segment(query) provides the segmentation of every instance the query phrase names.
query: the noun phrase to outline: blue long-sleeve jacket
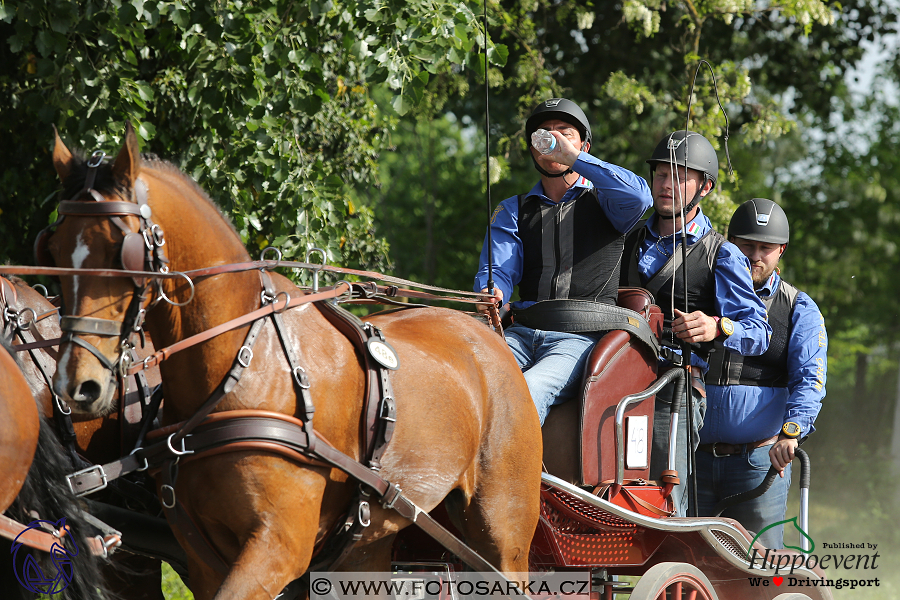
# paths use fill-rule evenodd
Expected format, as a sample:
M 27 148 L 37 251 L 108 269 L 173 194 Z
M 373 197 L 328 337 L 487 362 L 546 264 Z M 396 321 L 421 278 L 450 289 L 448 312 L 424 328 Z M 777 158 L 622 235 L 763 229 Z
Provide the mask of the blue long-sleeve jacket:
M 562 198 L 561 203 L 578 198 L 585 188 L 596 188 L 599 202 L 607 218 L 618 231 L 625 234 L 633 227 L 652 203 L 649 187 L 644 179 L 621 167 L 608 163 L 582 152 L 571 169 L 581 176 Z M 510 299 L 513 289 L 521 280 L 524 261 L 523 245 L 518 233 L 518 197 L 514 196 L 500 203 L 492 215 L 491 223 L 493 274 L 495 284 L 503 293 L 504 303 Z M 487 287 L 488 244 L 486 235 L 480 258 L 479 270 L 476 275 L 473 290 L 479 291 Z M 525 197 L 538 196 L 545 203 L 554 204 L 544 193 L 540 180 Z M 524 308 L 534 302 L 513 302 L 514 308 Z
M 769 438 L 780 431 L 784 423 L 791 421 L 800 424 L 803 437 L 815 430 L 814 422 L 820 410 L 825 391 L 827 364 L 827 335 L 823 317 L 816 304 L 807 294 L 799 292 L 791 318 L 791 328 L 788 340 L 788 387 L 763 387 L 739 385 L 718 386 L 708 385 L 708 407 L 701 435 L 701 443 L 722 442 L 736 444 L 748 443 Z M 776 293 L 781 280 L 777 273 L 773 273 L 766 286 L 757 291 L 762 298 Z
M 723 341 L 726 348 L 745 356 L 761 355 L 767 350 L 772 330 L 767 321 L 765 307 L 754 291 L 749 261 L 737 247 L 726 241 L 719 250 L 714 272 L 716 293 L 715 304 L 718 314 L 709 316 L 728 317 L 734 324 L 734 333 Z M 673 249 L 673 236 L 660 237 L 656 230 L 657 217 L 655 213 L 647 222 L 645 239 L 638 249 L 638 269 L 645 281 L 649 279 L 661 269 L 673 252 L 680 252 L 681 231 L 674 235 L 676 244 Z M 710 221 L 698 207 L 697 215 L 686 226 L 688 246 L 695 243 L 712 228 Z M 693 352 L 691 364 L 707 369 L 709 365 Z

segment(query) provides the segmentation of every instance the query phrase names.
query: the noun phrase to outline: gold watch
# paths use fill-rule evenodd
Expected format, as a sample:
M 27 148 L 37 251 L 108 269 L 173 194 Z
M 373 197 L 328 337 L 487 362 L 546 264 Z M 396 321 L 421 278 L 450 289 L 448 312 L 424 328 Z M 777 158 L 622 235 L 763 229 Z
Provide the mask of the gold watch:
M 721 317 L 718 321 L 717 326 L 720 336 L 724 338 L 728 337 L 734 333 L 734 324 L 732 320 L 727 317 Z
M 802 432 L 802 428 L 798 423 L 794 422 L 788 422 L 783 425 L 781 432 L 784 436 L 791 439 L 795 439 L 799 438 Z

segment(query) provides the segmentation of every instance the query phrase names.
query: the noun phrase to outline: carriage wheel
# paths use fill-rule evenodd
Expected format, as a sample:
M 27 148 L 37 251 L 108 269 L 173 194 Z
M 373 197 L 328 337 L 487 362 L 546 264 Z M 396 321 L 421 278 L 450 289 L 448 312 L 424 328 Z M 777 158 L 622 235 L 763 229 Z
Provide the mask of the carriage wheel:
M 772 600 L 812 600 L 810 597 L 804 594 L 795 592 L 791 592 L 778 595 Z
M 709 579 L 698 569 L 694 566 L 686 563 L 666 562 L 651 567 L 639 580 L 630 596 L 630 600 L 719 600 Z

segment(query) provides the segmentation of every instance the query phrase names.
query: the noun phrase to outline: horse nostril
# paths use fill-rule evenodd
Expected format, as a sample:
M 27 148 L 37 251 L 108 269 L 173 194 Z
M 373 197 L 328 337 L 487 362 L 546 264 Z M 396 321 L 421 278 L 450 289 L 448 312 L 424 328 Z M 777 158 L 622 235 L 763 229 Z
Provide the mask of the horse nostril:
M 99 398 L 101 391 L 101 387 L 99 383 L 94 380 L 88 380 L 79 384 L 71 395 L 72 399 L 78 402 L 92 403 Z

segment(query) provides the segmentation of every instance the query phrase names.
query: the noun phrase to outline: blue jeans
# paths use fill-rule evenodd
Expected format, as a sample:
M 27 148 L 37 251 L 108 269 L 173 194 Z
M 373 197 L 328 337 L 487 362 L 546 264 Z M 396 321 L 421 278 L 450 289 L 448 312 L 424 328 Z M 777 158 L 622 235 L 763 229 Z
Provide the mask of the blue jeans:
M 581 391 L 581 382 L 585 364 L 596 342 L 603 334 L 590 334 L 584 335 L 551 331 L 537 330 L 514 324 L 505 330 L 505 339 L 524 375 L 542 426 L 551 407 L 577 397 Z
M 769 455 L 770 445 L 754 449 L 749 452 L 722 457 L 715 457 L 709 452 L 697 452 L 699 515 L 712 516 L 717 503 L 727 497 L 756 488 L 764 479 L 771 465 Z M 791 478 L 791 465 L 785 467 L 785 478 L 776 477 L 772 487 L 761 496 L 726 509 L 721 516 L 737 519 L 754 536 L 765 527 L 784 519 Z M 759 540 L 765 547 L 776 549 L 783 548 L 783 524 L 765 531 Z
M 669 431 L 670 427 L 672 398 L 675 386 L 674 382 L 663 387 L 656 396 L 654 418 L 649 478 L 661 483 L 662 471 L 668 469 Z M 688 487 L 690 483 L 687 438 L 688 427 L 686 399 L 682 398 L 678 422 L 675 466 L 681 483 L 673 488 L 672 497 L 677 516 L 681 517 L 688 516 Z M 699 432 L 702 427 L 706 411 L 706 399 L 702 397 L 696 389 L 690 387 L 693 397 L 693 418 L 692 447 L 695 451 L 699 443 Z

